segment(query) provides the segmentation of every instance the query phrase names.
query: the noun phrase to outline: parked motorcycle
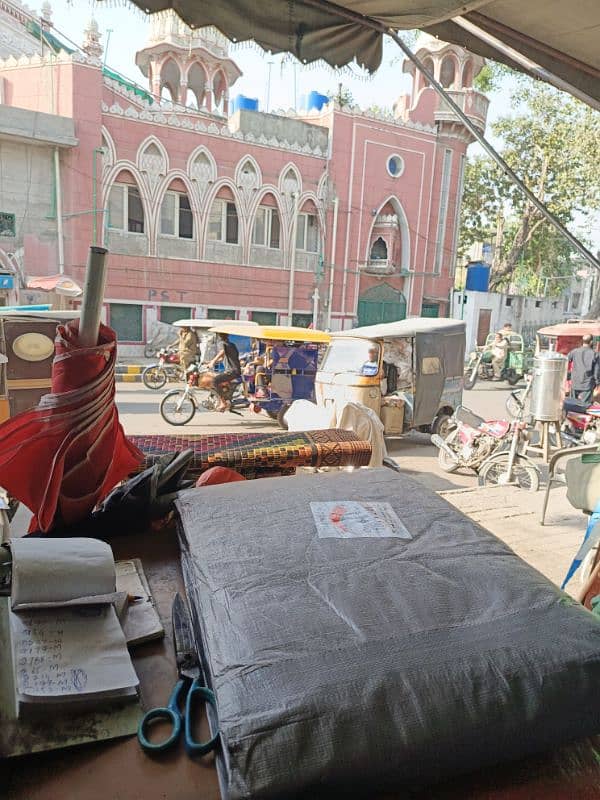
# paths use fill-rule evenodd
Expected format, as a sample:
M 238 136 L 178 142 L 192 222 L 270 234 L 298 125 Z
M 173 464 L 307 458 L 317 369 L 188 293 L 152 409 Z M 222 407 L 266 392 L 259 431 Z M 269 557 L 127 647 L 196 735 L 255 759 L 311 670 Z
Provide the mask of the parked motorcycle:
M 567 397 L 563 404 L 564 415 L 561 430 L 562 437 L 575 444 L 586 445 L 592 445 L 600 442 L 600 404 L 597 400 L 588 404 L 574 398 Z
M 462 467 L 468 468 L 478 473 L 480 485 L 489 485 L 515 482 L 521 487 L 535 492 L 539 487 L 540 475 L 538 468 L 523 452 L 528 437 L 526 424 L 522 420 L 523 405 L 519 417 L 511 422 L 504 420 L 485 420 L 464 407 L 459 406 L 450 421 L 450 430 L 445 439 L 437 435 L 432 436 L 432 441 L 438 448 L 438 462 L 441 469 L 450 473 Z
M 142 376 L 142 380 L 145 386 L 150 389 L 157 390 L 163 388 L 168 381 L 174 382 L 184 380 L 185 376 L 184 371 L 180 363 L 178 352 L 168 348 L 162 348 L 157 352 L 158 362 L 150 365 L 144 369 Z

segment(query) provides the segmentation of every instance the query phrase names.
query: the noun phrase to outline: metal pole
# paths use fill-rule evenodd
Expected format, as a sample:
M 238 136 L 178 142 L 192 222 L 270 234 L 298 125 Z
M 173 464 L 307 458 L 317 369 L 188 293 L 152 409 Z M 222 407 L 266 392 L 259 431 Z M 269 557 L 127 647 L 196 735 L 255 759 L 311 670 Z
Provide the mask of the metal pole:
M 89 252 L 84 286 L 79 329 L 79 341 L 82 347 L 93 347 L 97 345 L 99 328 L 107 274 L 106 256 L 108 252 L 105 248 L 91 246 Z
M 97 155 L 100 154 L 104 155 L 105 151 L 103 147 L 94 148 L 93 155 L 93 230 L 93 245 L 95 246 L 98 244 L 97 239 L 97 216 L 98 212 L 97 203 Z
M 574 236 L 567 229 L 526 186 L 500 155 L 485 138 L 476 126 L 464 113 L 442 86 L 396 33 L 395 31 L 376 19 L 359 13 L 351 9 L 340 6 L 328 0 L 303 0 L 304 4 L 308 6 L 327 10 L 339 17 L 348 20 L 365 28 L 389 35 L 392 40 L 397 44 L 407 57 L 426 78 L 432 87 L 443 99 L 488 154 L 512 180 L 526 197 L 540 212 L 571 244 L 590 264 L 600 271 L 600 261 Z
M 318 287 L 315 287 L 312 297 L 313 303 L 313 318 L 312 320 L 313 324 L 313 328 L 318 329 L 318 322 L 319 304 L 320 296 Z
M 330 274 L 328 298 L 327 317 L 327 327 L 331 330 L 333 296 L 334 290 L 334 276 L 336 253 L 337 234 L 338 212 L 339 201 L 337 195 L 334 199 L 333 224 L 332 238 L 331 255 Z
M 296 255 L 296 245 L 299 204 L 299 198 L 297 194 L 293 192 L 294 202 L 294 207 L 292 225 L 291 260 L 290 261 L 290 277 L 288 299 L 288 325 L 292 326 L 293 308 L 293 301 L 295 277 Z
M 488 44 L 498 51 L 523 67 L 533 76 L 571 94 L 595 109 L 600 111 L 600 102 L 560 78 L 549 72 L 540 66 L 462 16 L 452 17 L 452 21 L 477 38 Z
M 519 188 L 525 196 L 537 209 L 571 244 L 591 265 L 600 271 L 600 262 L 546 207 L 527 187 L 486 139 L 476 126 L 460 108 L 442 86 L 395 32 L 388 31 L 389 36 L 394 40 L 407 57 L 426 78 L 432 87 L 443 99 L 488 154 L 512 180 Z
M 60 175 L 60 157 L 58 147 L 54 148 L 54 161 L 56 188 L 56 205 L 57 225 L 58 247 L 58 260 L 59 274 L 64 275 L 64 235 L 62 209 L 62 191 Z

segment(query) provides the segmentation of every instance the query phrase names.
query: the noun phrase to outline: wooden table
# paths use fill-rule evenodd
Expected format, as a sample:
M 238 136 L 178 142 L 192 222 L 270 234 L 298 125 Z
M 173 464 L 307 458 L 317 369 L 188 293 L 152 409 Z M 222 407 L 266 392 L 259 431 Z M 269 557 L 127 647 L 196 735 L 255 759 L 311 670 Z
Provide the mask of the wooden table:
M 181 742 L 174 751 L 151 757 L 142 752 L 135 737 L 8 760 L 0 766 L 0 797 L 10 800 L 218 800 L 220 794 L 212 755 L 195 762 L 186 756 Z M 600 800 L 600 736 L 546 755 L 499 767 L 456 779 L 441 786 L 377 797 L 372 795 L 368 800 L 395 800 L 413 798 L 430 800 Z M 113 547 L 117 560 L 140 556 L 167 633 L 165 640 L 141 645 L 133 651 L 135 667 L 139 675 L 144 708 L 165 704 L 176 676 L 171 626 L 171 607 L 174 593 L 183 588 L 175 530 L 170 529 L 141 536 L 130 536 L 114 540 Z

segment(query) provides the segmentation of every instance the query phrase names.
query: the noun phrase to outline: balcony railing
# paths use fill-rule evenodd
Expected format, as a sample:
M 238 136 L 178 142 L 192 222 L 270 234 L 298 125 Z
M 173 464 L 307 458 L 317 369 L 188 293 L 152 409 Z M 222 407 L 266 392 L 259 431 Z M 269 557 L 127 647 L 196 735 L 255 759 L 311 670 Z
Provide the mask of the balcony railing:
M 483 130 L 486 122 L 489 103 L 488 97 L 472 89 L 466 89 L 464 90 L 447 90 L 448 94 L 459 107 L 477 126 Z M 446 101 L 440 98 L 438 107 L 435 112 L 435 118 L 436 122 L 453 122 L 457 120 L 455 113 Z

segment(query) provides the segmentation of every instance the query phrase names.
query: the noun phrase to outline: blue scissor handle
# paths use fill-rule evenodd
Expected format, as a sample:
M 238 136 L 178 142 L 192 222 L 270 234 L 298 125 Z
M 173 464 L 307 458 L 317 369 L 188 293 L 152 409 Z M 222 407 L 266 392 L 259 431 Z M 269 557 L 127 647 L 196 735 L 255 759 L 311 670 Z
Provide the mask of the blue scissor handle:
M 144 750 L 151 752 L 158 752 L 166 750 L 173 746 L 176 742 L 181 732 L 182 725 L 181 714 L 179 707 L 179 698 L 187 683 L 187 681 L 180 679 L 176 683 L 172 692 L 169 698 L 167 707 L 159 707 L 149 710 L 142 718 L 139 724 L 137 734 L 140 744 Z M 168 738 L 158 743 L 154 743 L 147 738 L 147 732 L 149 723 L 159 719 L 172 723 L 173 728 L 171 733 Z
M 192 725 L 192 705 L 194 696 L 199 696 L 216 711 L 216 701 L 214 693 L 205 686 L 201 684 L 197 677 L 192 683 L 187 694 L 185 709 L 185 722 L 184 739 L 186 752 L 191 756 L 196 755 L 203 755 L 215 749 L 219 738 L 218 730 L 213 737 L 205 742 L 197 742 L 193 740 Z

